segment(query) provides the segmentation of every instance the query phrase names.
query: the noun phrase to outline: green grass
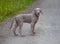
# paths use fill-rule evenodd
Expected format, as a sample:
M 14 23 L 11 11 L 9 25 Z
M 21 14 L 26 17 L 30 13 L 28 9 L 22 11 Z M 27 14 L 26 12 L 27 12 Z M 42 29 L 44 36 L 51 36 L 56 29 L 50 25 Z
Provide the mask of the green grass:
M 18 13 L 24 10 L 36 0 L 0 0 L 0 23 L 1 23 L 9 17 L 16 15 L 16 13 Z

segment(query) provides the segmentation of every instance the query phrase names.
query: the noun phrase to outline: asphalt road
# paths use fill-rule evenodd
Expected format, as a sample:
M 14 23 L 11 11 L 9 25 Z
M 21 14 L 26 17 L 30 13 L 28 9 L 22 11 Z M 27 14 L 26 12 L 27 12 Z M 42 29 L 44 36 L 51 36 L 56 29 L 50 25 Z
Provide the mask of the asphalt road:
M 37 23 L 35 27 L 35 29 L 36 35 L 34 36 L 30 36 L 30 24 L 24 24 L 22 28 L 23 29 L 23 33 L 22 31 L 23 35 L 25 35 L 25 37 L 16 36 L 18 37 L 13 36 L 13 34 L 11 30 L 9 28 L 11 21 L 12 20 L 7 20 L 4 24 L 0 26 L 0 44 L 60 44 L 60 0 L 39 0 L 36 2 L 26 10 L 22 13 L 31 13 L 33 9 L 34 8 L 38 7 L 42 9 L 43 13 L 44 14 L 41 14 Z M 18 30 L 17 29 L 17 31 L 18 31 Z

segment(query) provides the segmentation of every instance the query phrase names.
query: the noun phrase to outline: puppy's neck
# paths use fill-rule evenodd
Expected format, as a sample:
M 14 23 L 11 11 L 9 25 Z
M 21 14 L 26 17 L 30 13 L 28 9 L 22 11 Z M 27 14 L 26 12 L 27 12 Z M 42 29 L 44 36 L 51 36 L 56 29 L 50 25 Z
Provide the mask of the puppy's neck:
M 38 18 L 39 16 L 39 14 L 34 13 L 34 16 Z

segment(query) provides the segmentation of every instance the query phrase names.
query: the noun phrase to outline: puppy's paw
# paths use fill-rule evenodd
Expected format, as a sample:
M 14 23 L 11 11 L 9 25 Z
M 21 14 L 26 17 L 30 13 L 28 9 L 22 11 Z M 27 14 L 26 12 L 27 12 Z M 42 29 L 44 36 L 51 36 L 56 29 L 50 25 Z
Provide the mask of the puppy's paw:
M 35 32 L 31 33 L 34 34 L 35 34 Z
M 34 31 L 31 35 L 31 36 L 35 36 L 36 33 Z
M 14 36 L 18 36 L 18 34 L 14 34 Z
M 21 35 L 21 37 L 25 37 L 25 35 Z

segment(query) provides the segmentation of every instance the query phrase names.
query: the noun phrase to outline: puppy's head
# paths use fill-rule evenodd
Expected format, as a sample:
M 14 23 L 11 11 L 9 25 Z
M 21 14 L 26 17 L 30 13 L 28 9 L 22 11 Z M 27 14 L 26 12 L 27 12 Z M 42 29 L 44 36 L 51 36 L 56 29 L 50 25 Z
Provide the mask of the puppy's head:
M 34 14 L 37 16 L 41 15 L 39 14 L 43 12 L 42 11 L 40 8 L 35 8 L 34 10 Z

